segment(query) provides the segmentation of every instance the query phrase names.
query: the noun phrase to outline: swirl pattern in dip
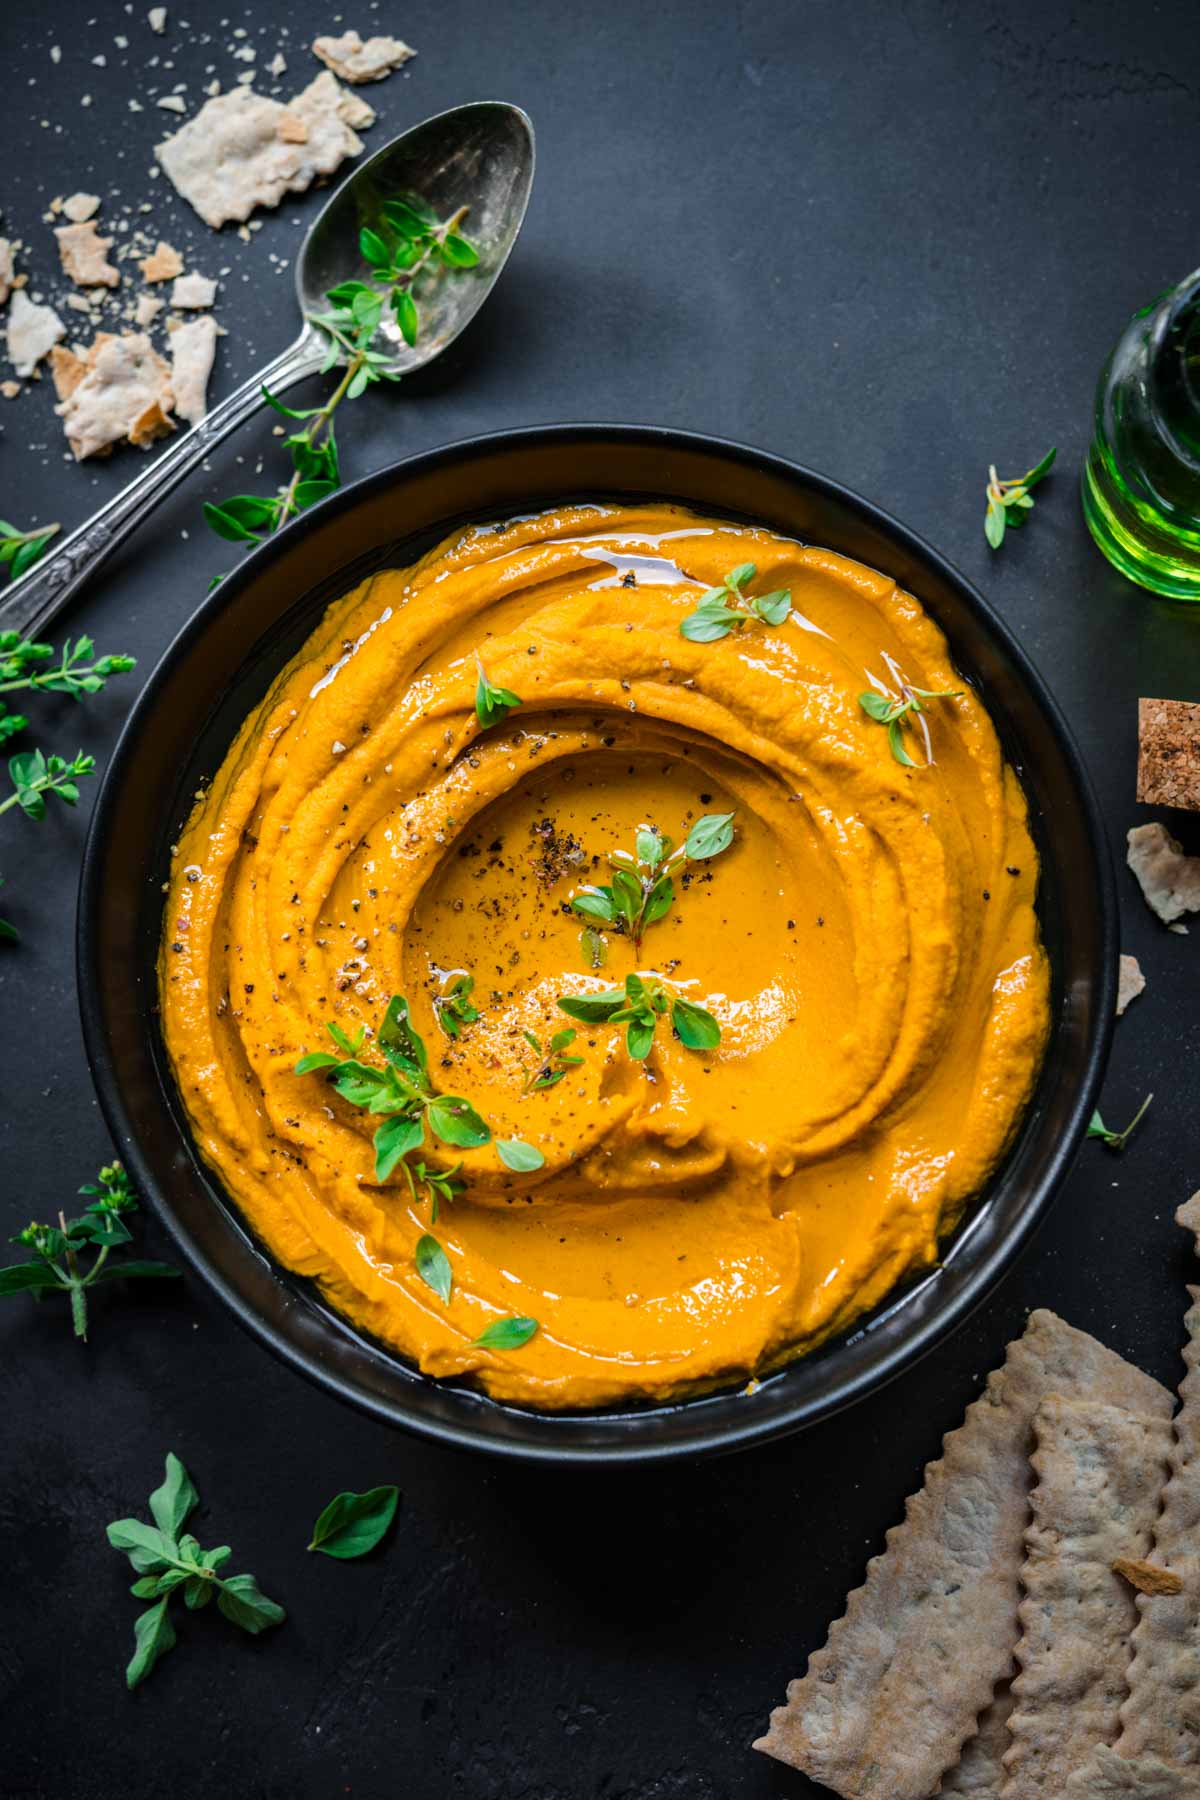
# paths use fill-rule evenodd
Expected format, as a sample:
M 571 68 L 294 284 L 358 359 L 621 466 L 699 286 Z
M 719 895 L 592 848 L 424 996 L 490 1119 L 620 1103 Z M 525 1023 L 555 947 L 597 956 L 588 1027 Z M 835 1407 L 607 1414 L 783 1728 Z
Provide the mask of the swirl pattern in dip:
M 201 1153 L 278 1259 L 318 1283 L 350 1318 L 439 1377 L 474 1376 L 492 1395 L 546 1409 L 664 1399 L 764 1372 L 840 1330 L 924 1267 L 1003 1153 L 1029 1095 L 1047 1035 L 1048 976 L 1033 906 L 1038 871 L 1022 794 L 984 709 L 952 667 L 943 637 L 915 600 L 878 573 L 821 549 L 663 506 L 588 505 L 458 533 L 411 569 L 378 575 L 337 603 L 246 724 L 181 836 L 170 885 L 161 962 L 162 1029 Z M 443 1206 L 435 1229 L 454 1273 L 448 1305 L 417 1274 L 415 1248 L 431 1227 L 429 1199 L 414 1200 L 401 1173 L 375 1180 L 371 1116 L 346 1104 L 319 1074 L 294 1073 L 303 1053 L 328 1046 L 326 1022 L 366 1028 L 365 1061 L 391 994 L 407 995 L 439 1088 L 467 1096 L 499 1137 L 527 1140 L 546 1158 L 534 1174 L 509 1173 L 490 1144 L 464 1153 L 465 1192 Z M 734 845 L 712 863 L 693 864 L 640 950 L 613 930 L 598 974 L 585 961 L 570 896 L 608 875 L 607 855 L 648 823 L 678 840 L 700 814 L 734 811 Z M 531 1046 L 567 1024 L 557 998 L 614 986 L 637 967 L 708 1008 L 722 1025 L 716 1050 L 689 1051 L 662 1021 L 646 1062 L 631 1060 L 619 1025 L 580 1026 L 567 1078 L 530 1092 Z M 754 590 L 791 589 L 792 615 L 701 645 L 679 634 L 701 594 L 746 560 L 757 566 Z M 892 667 L 921 689 L 963 691 L 927 707 L 935 763 L 925 768 L 920 733 L 904 732 L 917 767 L 902 766 L 857 697 Z M 464 970 L 481 1016 L 452 1039 L 438 1029 L 432 1001 Z M 486 732 L 475 718 L 476 656 L 523 705 Z M 473 1345 L 488 1323 L 513 1314 L 538 1320 L 536 1335 L 511 1352 Z

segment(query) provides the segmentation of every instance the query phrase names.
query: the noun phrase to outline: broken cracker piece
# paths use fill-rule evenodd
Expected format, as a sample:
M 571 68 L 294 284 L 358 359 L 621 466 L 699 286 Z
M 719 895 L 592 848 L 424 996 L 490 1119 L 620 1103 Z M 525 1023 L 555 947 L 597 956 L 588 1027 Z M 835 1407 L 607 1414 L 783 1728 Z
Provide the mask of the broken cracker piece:
M 1146 982 L 1136 957 L 1121 953 L 1119 961 L 1119 974 L 1116 1012 L 1118 1016 L 1122 1016 L 1129 1004 L 1145 990 Z
M 1141 1416 L 1121 1407 L 1048 1395 L 1033 1421 L 1038 1444 L 1031 1463 L 1037 1478 L 1025 1540 L 1017 1674 L 1011 1685 L 1017 1701 L 1008 1724 L 1012 1742 L 1003 1759 L 1006 1776 L 1001 1800 L 1044 1800 L 1062 1793 L 1069 1776 L 1089 1761 L 1097 1745 L 1112 1745 L 1119 1734 L 1130 1638 L 1138 1617 L 1133 1594 L 1112 1570 L 1120 1556 L 1143 1557 L 1152 1542 L 1172 1434 L 1168 1416 Z
M 147 20 L 153 32 L 160 35 L 165 31 L 167 18 L 167 9 L 163 6 L 155 6 L 150 8 L 147 14 Z
M 70 349 L 62 345 L 56 345 L 50 352 L 51 374 L 57 397 L 61 401 L 66 401 L 86 375 L 88 367 L 87 362 Z
M 8 354 L 18 376 L 27 377 L 32 375 L 37 365 L 66 334 L 66 326 L 50 306 L 33 304 L 23 289 L 17 289 L 13 294 L 8 316 L 7 339 Z
M 82 223 L 91 219 L 99 209 L 101 202 L 99 196 L 80 192 L 70 196 L 62 202 L 61 212 L 73 223 Z
M 1157 1565 L 1144 1558 L 1120 1557 L 1113 1562 L 1113 1570 L 1139 1592 L 1150 1596 L 1175 1595 L 1182 1592 L 1183 1584 L 1180 1576 Z
M 339 114 L 342 91 L 327 73 L 309 85 L 287 108 L 245 86 L 209 100 L 191 121 L 156 147 L 155 155 L 177 190 L 212 228 L 247 219 L 258 206 L 276 206 L 286 193 L 305 191 L 317 176 L 332 174 L 347 158 L 360 154 L 363 143 Z M 295 120 L 302 122 L 307 134 L 301 143 L 295 139 Z M 318 87 L 323 78 L 333 89 Z
M 1147 902 L 1164 923 L 1170 924 L 1186 912 L 1200 911 L 1200 857 L 1185 856 L 1182 848 L 1161 823 L 1153 822 L 1131 829 L 1127 835 L 1127 862 L 1137 879 Z
M 15 274 L 11 242 L 5 238 L 0 238 L 0 306 L 6 302 L 13 287 Z
M 58 242 L 62 267 L 67 276 L 80 287 L 91 288 L 99 286 L 116 287 L 120 281 L 119 271 L 105 259 L 114 239 L 99 237 L 95 221 L 89 221 L 56 228 L 54 235 Z
M 357 30 L 349 29 L 341 37 L 323 36 L 316 38 L 312 45 L 313 52 L 339 78 L 355 84 L 381 80 L 416 55 L 413 49 L 399 40 L 388 36 L 375 36 L 364 42 Z
M 1200 810 L 1200 704 L 1171 700 L 1143 698 L 1139 700 L 1139 752 L 1136 799 L 1145 804 Z
M 178 277 L 183 271 L 183 261 L 178 251 L 163 240 L 159 240 L 154 253 L 140 261 L 139 266 L 143 279 L 150 283 L 159 283 Z
M 1047 1311 L 1036 1311 L 958 1430 L 946 1436 L 941 1459 L 928 1467 L 922 1490 L 908 1500 L 904 1521 L 888 1533 L 886 1551 L 870 1561 L 865 1584 L 849 1596 L 845 1615 L 831 1627 L 827 1643 L 810 1658 L 806 1676 L 789 1684 L 787 1704 L 772 1713 L 767 1733 L 754 1745 L 853 1800 L 926 1800 L 958 1754 L 999 1683 L 1010 1675 L 1017 1636 L 1024 1532 L 1029 1515 L 1034 1414 L 1048 1393 L 1092 1398 L 1153 1417 L 1168 1417 L 1172 1401 L 1164 1388 L 1107 1348 Z
M 1126 1759 L 1107 1746 L 1099 1746 L 1089 1764 L 1070 1777 L 1065 1792 L 1072 1800 L 1200 1800 L 1200 1774 L 1170 1765 L 1153 1756 Z
M 164 309 L 166 301 L 147 294 L 141 294 L 137 300 L 135 310 L 135 319 L 137 324 L 142 327 L 147 327 L 153 324 L 159 313 Z
M 86 374 L 56 410 L 63 419 L 67 438 L 77 460 L 108 453 L 116 443 L 127 440 L 142 448 L 171 429 L 172 394 L 169 368 L 143 333 L 115 335 L 99 333 L 89 351 Z
M 217 285 L 216 280 L 197 273 L 192 273 L 175 278 L 169 303 L 174 307 L 186 310 L 204 309 L 213 306 Z
M 177 414 L 194 426 L 203 418 L 207 410 L 207 385 L 214 359 L 217 334 L 217 326 L 210 314 L 177 326 L 170 336 L 172 367 L 171 381 Z

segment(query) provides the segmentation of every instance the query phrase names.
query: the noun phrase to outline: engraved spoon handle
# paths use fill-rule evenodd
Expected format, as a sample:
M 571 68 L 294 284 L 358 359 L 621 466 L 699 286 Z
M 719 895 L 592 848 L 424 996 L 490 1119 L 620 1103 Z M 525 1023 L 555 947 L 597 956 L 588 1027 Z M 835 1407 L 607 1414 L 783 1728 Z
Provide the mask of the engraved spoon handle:
M 0 598 L 0 630 L 15 630 L 38 638 L 115 548 L 224 440 L 262 405 L 262 384 L 279 393 L 320 368 L 324 353 L 323 341 L 313 328 L 307 325 L 296 342 L 207 414 L 199 424 L 179 436 L 130 483 L 46 555 Z

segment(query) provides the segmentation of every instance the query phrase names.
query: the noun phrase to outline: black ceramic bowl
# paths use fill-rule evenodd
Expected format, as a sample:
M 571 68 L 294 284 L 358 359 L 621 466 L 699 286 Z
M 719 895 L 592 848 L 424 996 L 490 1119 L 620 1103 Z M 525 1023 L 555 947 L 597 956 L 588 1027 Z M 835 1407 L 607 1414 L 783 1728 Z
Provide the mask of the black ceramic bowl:
M 733 1448 L 793 1430 L 832 1413 L 906 1369 L 970 1314 L 1027 1240 L 1073 1158 L 1101 1080 L 1115 1006 L 1116 912 L 1111 870 L 1087 777 L 1056 704 L 1006 628 L 963 577 L 912 533 L 835 483 L 781 459 L 704 437 L 647 428 L 563 425 L 486 436 L 399 463 L 343 492 L 249 556 L 203 605 L 164 656 L 132 713 L 102 784 L 84 855 L 78 945 L 83 1027 L 101 1102 L 121 1155 L 189 1261 L 247 1327 L 292 1366 L 378 1417 L 447 1442 L 519 1457 L 564 1461 L 645 1461 Z M 915 594 L 947 634 L 957 666 L 982 696 L 1024 785 L 1042 866 L 1040 918 L 1053 976 L 1051 1036 L 1038 1086 L 1013 1147 L 934 1273 L 896 1294 L 865 1325 L 765 1380 L 751 1396 L 734 1391 L 657 1408 L 578 1414 L 534 1414 L 425 1377 L 333 1312 L 313 1286 L 277 1267 L 199 1160 L 174 1089 L 158 1028 L 155 965 L 170 844 L 202 779 L 216 770 L 237 727 L 308 634 L 326 603 L 378 567 L 406 564 L 458 524 L 526 512 L 567 497 L 665 497 L 830 547 L 886 572 Z

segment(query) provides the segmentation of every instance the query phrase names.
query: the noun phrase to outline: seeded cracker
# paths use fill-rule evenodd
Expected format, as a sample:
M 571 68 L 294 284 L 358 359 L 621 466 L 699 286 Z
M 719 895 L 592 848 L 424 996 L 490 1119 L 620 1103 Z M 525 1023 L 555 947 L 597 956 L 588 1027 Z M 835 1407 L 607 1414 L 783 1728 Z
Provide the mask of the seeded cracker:
M 1151 1562 L 1181 1577 L 1183 1591 L 1177 1595 L 1137 1596 L 1139 1620 L 1134 1636 L 1128 1699 L 1121 1710 L 1122 1730 L 1116 1746 L 1122 1756 L 1139 1762 L 1150 1755 L 1191 1772 L 1200 1793 L 1200 1289 L 1191 1288 L 1192 1305 L 1185 1320 L 1189 1339 L 1184 1354 L 1186 1373 L 1179 1389 L 1181 1402 L 1169 1457 L 1170 1471 L 1155 1532 Z M 1198 1193 L 1175 1215 L 1182 1226 L 1200 1236 L 1200 1197 Z
M 1142 697 L 1139 701 L 1139 753 L 1136 797 L 1140 803 L 1200 810 L 1200 704 Z
M 828 1785 L 847 1800 L 928 1800 L 1012 1666 L 1017 1635 L 1024 1531 L 1029 1514 L 1034 1413 L 1048 1393 L 1092 1398 L 1160 1418 L 1169 1415 L 1171 1398 L 1158 1384 L 1108 1349 L 1047 1311 L 1037 1311 L 958 1429 L 945 1439 L 942 1459 L 928 1467 L 923 1489 L 909 1500 L 904 1522 L 888 1533 L 887 1550 L 869 1564 L 866 1583 L 849 1597 L 845 1616 L 832 1626 L 827 1644 L 810 1659 L 807 1675 L 789 1686 L 787 1704 L 773 1712 L 768 1732 L 755 1746 Z
M 1098 1746 L 1112 1746 L 1118 1734 L 1129 1658 L 1129 1639 L 1138 1619 L 1133 1590 L 1111 1566 L 1119 1557 L 1143 1558 L 1152 1543 L 1172 1435 L 1168 1417 L 1139 1417 L 1128 1411 L 1090 1401 L 1068 1401 L 1053 1394 L 1043 1401 L 1034 1420 L 1038 1446 L 1032 1460 L 1038 1482 L 1031 1496 L 1032 1516 L 1025 1535 L 1026 1559 L 1022 1573 L 1021 1636 L 1016 1653 L 1019 1671 L 1012 1684 L 1017 1703 L 1008 1723 L 1013 1743 L 1004 1758 L 1006 1777 L 1001 1800 L 1058 1800 L 1070 1775 L 1089 1761 Z

